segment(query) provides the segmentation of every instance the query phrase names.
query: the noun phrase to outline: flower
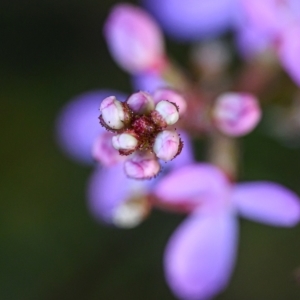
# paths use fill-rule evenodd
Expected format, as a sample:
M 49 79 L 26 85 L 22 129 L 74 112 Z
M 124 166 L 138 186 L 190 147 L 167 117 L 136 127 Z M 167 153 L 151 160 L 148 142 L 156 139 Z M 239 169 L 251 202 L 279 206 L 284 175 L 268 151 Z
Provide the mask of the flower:
M 177 296 L 182 299 L 209 299 L 219 293 L 227 286 L 234 267 L 237 249 L 238 233 L 237 215 L 270 225 L 288 227 L 296 225 L 300 219 L 300 199 L 295 193 L 278 184 L 263 181 L 233 184 L 229 182 L 223 173 L 215 166 L 203 163 L 199 163 L 183 167 L 174 171 L 166 176 L 155 186 L 153 193 L 159 198 L 163 205 L 184 208 L 191 213 L 187 218 L 177 229 L 170 239 L 166 248 L 164 259 L 165 274 L 170 287 Z
M 246 57 L 251 57 L 262 51 L 269 49 L 276 53 L 281 64 L 297 85 L 300 85 L 300 57 L 299 59 L 300 43 L 299 39 L 300 31 L 300 3 L 296 0 L 287 0 L 283 1 L 271 0 L 260 1 L 260 0 L 249 1 L 245 0 L 240 0 L 241 4 L 241 9 L 244 15 L 238 30 L 238 43 L 242 54 Z
M 176 92 L 169 89 L 162 90 L 153 98 L 149 93 L 141 91 L 133 94 L 124 102 L 118 101 L 115 96 L 110 96 L 102 100 L 100 107 L 101 114 L 99 118 L 102 126 L 114 134 L 110 143 L 122 156 L 129 156 L 124 165 L 125 172 L 130 178 L 139 179 L 149 179 L 157 175 L 160 170 L 160 165 L 158 159 L 169 161 L 175 158 L 182 150 L 183 144 L 179 136 L 175 130 L 165 130 L 167 126 L 175 125 L 179 118 L 179 109 L 176 103 L 169 101 L 174 99 L 182 104 L 185 100 Z M 160 99 L 165 96 L 169 96 L 170 100 L 166 98 Z M 97 157 L 102 158 L 99 154 Z M 101 145 L 103 138 L 99 144 Z

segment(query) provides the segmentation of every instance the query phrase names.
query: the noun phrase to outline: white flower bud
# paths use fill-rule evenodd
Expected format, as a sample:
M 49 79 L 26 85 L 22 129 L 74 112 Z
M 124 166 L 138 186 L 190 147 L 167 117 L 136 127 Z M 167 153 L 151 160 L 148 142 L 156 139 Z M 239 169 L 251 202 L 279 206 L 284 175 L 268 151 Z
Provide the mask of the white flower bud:
M 222 132 L 230 136 L 241 136 L 246 134 L 253 130 L 260 120 L 261 116 L 261 109 L 258 101 L 253 95 L 244 93 L 227 93 L 220 95 L 217 99 L 212 112 L 212 116 L 216 127 Z
M 153 149 L 153 150 L 157 157 L 165 161 L 167 161 L 171 160 L 177 155 L 180 150 L 182 143 L 179 136 L 176 131 L 174 131 L 164 130 L 157 135 L 154 142 Z
M 152 153 L 148 152 L 135 152 L 131 158 L 126 161 L 125 160 L 124 166 L 125 172 L 128 177 L 135 179 L 149 179 L 155 176 L 159 173 L 160 169 L 160 165 L 158 161 L 154 155 Z
M 117 150 L 131 151 L 135 150 L 138 145 L 138 141 L 136 137 L 133 135 L 129 133 L 121 133 L 123 134 L 119 134 L 112 137 L 112 143 L 113 147 Z
M 182 95 L 176 91 L 170 88 L 160 88 L 156 90 L 153 95 L 154 102 L 157 103 L 163 100 L 167 100 L 177 105 L 179 109 L 179 114 L 182 115 L 186 111 L 187 105 L 186 101 Z
M 122 103 L 115 98 L 117 97 L 111 96 L 106 98 L 101 102 L 100 109 L 101 115 L 103 120 L 107 126 L 108 127 L 115 130 L 122 129 L 125 125 L 125 121 L 126 115 L 125 110 Z
M 155 108 L 155 110 L 161 117 L 166 123 L 168 125 L 172 125 L 176 123 L 178 121 L 179 117 L 179 113 L 177 107 L 172 103 L 166 100 L 161 100 L 163 101 L 158 102 Z

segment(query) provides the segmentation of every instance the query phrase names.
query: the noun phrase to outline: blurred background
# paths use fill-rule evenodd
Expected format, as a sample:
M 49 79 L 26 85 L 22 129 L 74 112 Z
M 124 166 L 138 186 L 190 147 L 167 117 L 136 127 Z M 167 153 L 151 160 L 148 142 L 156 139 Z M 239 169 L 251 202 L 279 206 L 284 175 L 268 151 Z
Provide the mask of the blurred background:
M 155 210 L 139 228 L 128 230 L 110 228 L 96 222 L 88 213 L 85 200 L 85 186 L 92 169 L 78 164 L 64 155 L 55 143 L 54 125 L 57 114 L 67 101 L 78 94 L 94 89 L 109 88 L 127 92 L 131 92 L 130 79 L 111 59 L 102 35 L 102 26 L 111 6 L 118 2 L 111 0 L 51 0 L 0 0 L 0 49 L 1 153 L 0 266 L 0 299 L 6 300 L 63 299 L 103 300 L 128 299 L 175 299 L 165 283 L 162 262 L 165 245 L 171 234 L 184 217 Z M 241 236 L 236 269 L 228 289 L 215 299 L 246 300 L 265 300 L 300 299 L 300 226 L 292 229 L 275 228 L 241 220 Z M 300 148 L 287 148 L 265 135 L 262 125 L 256 131 L 243 139 L 244 159 L 242 179 L 253 180 L 272 180 L 283 184 L 300 194 Z M 188 46 L 168 42 L 168 52 L 183 63 Z M 203 157 L 203 145 L 198 142 L 196 156 L 200 161 Z

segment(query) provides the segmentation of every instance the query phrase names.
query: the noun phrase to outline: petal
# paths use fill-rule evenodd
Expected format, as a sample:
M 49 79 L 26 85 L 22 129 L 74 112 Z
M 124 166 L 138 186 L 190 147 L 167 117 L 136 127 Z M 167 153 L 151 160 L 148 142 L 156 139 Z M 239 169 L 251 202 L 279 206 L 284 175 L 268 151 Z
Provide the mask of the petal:
M 236 41 L 237 47 L 239 51 L 243 58 L 248 59 L 253 59 L 253 57 L 262 53 L 266 53 L 269 49 L 270 52 L 272 45 L 272 41 L 269 35 L 264 34 L 253 26 L 249 26 L 249 24 L 243 24 L 239 29 L 236 36 Z
M 134 74 L 152 69 L 160 68 L 164 63 L 164 43 L 162 34 L 160 28 L 148 13 L 139 7 L 129 4 L 122 3 L 114 6 L 108 18 L 105 23 L 104 30 L 104 34 L 111 54 L 115 60 L 122 68 L 130 73 Z
M 220 170 L 214 166 L 209 164 L 192 164 L 173 171 L 160 180 L 154 188 L 154 193 L 160 200 L 162 204 L 174 206 L 188 211 L 200 205 L 204 208 L 210 207 L 216 209 L 221 208 L 228 198 L 230 186 L 226 178 Z
M 280 185 L 270 182 L 254 182 L 252 183 L 245 183 L 237 184 L 233 190 L 233 202 L 242 216 L 253 220 L 271 225 L 280 226 L 294 226 L 300 219 L 300 199 L 295 193 Z
M 165 271 L 167 280 L 174 293 L 182 299 L 189 299 L 193 300 L 208 299 L 222 291 L 227 285 L 233 270 L 237 248 L 238 228 L 236 220 L 230 213 L 226 212 L 222 214 L 200 216 L 195 214 L 185 220 L 174 233 L 168 243 L 165 254 Z
M 115 218 L 119 208 L 127 202 L 144 198 L 153 182 L 149 181 L 138 181 L 127 178 L 123 169 L 123 164 L 118 164 L 115 166 L 96 170 L 90 179 L 88 186 L 88 206 L 91 213 L 97 220 L 101 220 L 109 224 L 113 224 L 118 225 Z
M 170 84 L 166 82 L 158 72 L 143 72 L 145 73 L 140 73 L 131 77 L 131 82 L 134 89 L 135 90 L 140 90 L 145 91 L 151 93 L 153 92 L 158 88 L 169 86 L 170 86 Z
M 300 23 L 298 27 L 290 28 L 284 33 L 282 44 L 279 51 L 280 58 L 283 66 L 286 71 L 298 86 L 300 87 L 300 54 L 299 56 L 300 50 Z
M 230 27 L 232 20 L 232 15 L 234 8 L 235 1 L 229 0 L 184 0 L 143 0 L 143 2 L 146 7 L 157 19 L 166 32 L 175 39 L 182 41 L 191 41 L 203 38 L 213 37 L 226 31 Z
M 99 133 L 104 131 L 99 122 L 99 106 L 102 100 L 108 96 L 115 95 L 120 99 L 125 99 L 125 95 L 121 94 L 118 92 L 106 90 L 97 90 L 99 91 L 88 92 L 78 96 L 73 99 L 63 107 L 56 120 L 56 138 L 59 145 L 67 155 L 76 160 L 83 163 L 92 163 L 92 146 Z

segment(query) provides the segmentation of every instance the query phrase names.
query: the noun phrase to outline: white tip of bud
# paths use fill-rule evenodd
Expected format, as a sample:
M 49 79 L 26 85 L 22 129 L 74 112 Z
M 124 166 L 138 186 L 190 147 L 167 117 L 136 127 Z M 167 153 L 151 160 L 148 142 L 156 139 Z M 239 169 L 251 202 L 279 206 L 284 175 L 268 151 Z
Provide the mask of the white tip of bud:
M 152 153 L 148 152 L 135 152 L 131 158 L 126 161 L 125 160 L 124 166 L 125 172 L 128 177 L 135 179 L 149 179 L 155 176 L 159 173 L 160 169 L 160 165 L 158 161 L 154 155 Z
M 140 197 L 136 197 L 134 200 L 124 202 L 117 206 L 113 212 L 112 219 L 113 224 L 118 227 L 126 229 L 130 229 L 135 227 L 139 225 L 147 216 L 149 212 L 149 205 L 147 202 L 147 198 L 146 200 L 145 195 L 140 195 Z
M 186 101 L 182 95 L 174 90 L 169 88 L 160 88 L 155 91 L 153 95 L 154 102 L 157 103 L 163 100 L 167 100 L 177 105 L 179 109 L 179 114 L 182 115 L 186 111 L 187 105 Z
M 93 145 L 92 150 L 92 155 L 95 160 L 99 162 L 105 166 L 111 166 L 123 160 L 124 160 L 124 156 L 121 156 L 117 150 L 113 147 L 112 142 L 112 138 L 113 134 L 109 132 L 102 132 L 96 139 Z
M 123 134 L 119 134 L 112 137 L 112 143 L 113 147 L 117 150 L 121 150 L 130 151 L 135 150 L 138 145 L 138 141 L 136 137 L 133 135 L 129 133 L 121 133 Z
M 158 112 L 161 117 L 166 123 L 168 125 L 172 125 L 176 123 L 178 121 L 179 117 L 179 113 L 177 108 L 176 105 L 166 100 L 163 100 L 158 102 L 155 108 L 155 111 Z
M 138 114 L 145 114 L 150 113 L 153 109 L 154 111 L 154 105 L 155 107 L 154 101 L 152 97 L 149 93 L 141 91 L 136 93 L 135 93 L 130 96 L 127 101 L 128 106 L 132 109 L 132 111 Z
M 125 118 L 126 116 L 124 108 L 121 102 L 117 100 L 115 96 L 111 96 L 106 98 L 101 102 L 100 109 L 101 115 L 103 120 L 108 127 L 116 130 L 121 129 L 125 126 L 124 121 L 125 123 Z
M 177 154 L 179 151 L 181 145 L 181 141 L 179 136 L 176 131 L 174 131 L 164 130 L 157 135 L 154 142 L 153 149 L 153 150 L 157 157 L 165 161 L 169 161 L 173 159 Z
M 215 104 L 212 112 L 212 116 L 216 126 L 221 132 L 230 136 L 241 136 L 246 134 L 253 130 L 260 120 L 261 118 L 261 109 L 258 101 L 253 95 L 244 93 L 226 93 L 218 97 Z

